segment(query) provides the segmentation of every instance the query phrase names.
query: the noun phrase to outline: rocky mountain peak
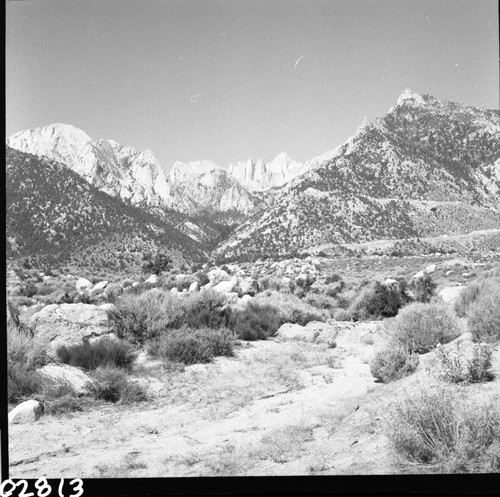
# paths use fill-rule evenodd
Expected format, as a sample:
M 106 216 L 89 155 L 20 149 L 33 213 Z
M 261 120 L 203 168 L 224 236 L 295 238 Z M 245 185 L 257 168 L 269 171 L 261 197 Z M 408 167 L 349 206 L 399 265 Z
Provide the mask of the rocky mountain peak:
M 415 105 L 425 105 L 426 102 L 422 96 L 418 94 L 413 92 L 412 90 L 407 88 L 402 92 L 397 101 L 397 105 L 411 104 Z
M 57 161 L 64 163 L 75 160 L 80 153 L 92 140 L 84 131 L 70 124 L 55 123 L 50 125 L 21 131 L 11 136 L 7 140 L 7 145 L 18 150 L 38 156 L 45 156 Z

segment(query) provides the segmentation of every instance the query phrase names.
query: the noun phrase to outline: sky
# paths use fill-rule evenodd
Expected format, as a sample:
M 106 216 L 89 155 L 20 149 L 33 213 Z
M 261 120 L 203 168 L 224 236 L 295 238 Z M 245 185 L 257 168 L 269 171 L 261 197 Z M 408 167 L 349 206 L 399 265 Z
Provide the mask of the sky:
M 60 122 L 82 128 L 92 139 L 109 138 L 139 150 L 150 149 L 167 170 L 175 161 L 211 160 L 221 166 L 247 158 L 271 160 L 283 150 L 299 163 L 337 147 L 352 135 L 364 119 L 384 116 L 405 88 L 439 98 L 492 109 L 499 109 L 499 50 L 498 5 L 494 0 L 82 0 L 7 0 L 6 13 L 6 136 L 21 130 Z

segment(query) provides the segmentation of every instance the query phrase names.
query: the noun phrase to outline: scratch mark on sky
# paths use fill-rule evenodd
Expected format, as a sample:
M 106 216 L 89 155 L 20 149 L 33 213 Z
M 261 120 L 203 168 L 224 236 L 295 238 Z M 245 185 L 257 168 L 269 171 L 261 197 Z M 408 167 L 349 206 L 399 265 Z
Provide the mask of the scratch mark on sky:
M 295 62 L 295 66 L 296 68 L 299 62 L 303 57 L 304 56 L 300 56 Z

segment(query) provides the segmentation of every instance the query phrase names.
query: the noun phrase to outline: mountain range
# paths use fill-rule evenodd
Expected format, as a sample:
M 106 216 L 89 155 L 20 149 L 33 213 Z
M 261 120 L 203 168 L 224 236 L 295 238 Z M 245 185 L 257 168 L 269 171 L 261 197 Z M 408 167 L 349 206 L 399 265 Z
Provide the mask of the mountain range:
M 167 173 L 149 150 L 141 152 L 108 139 L 93 140 L 83 131 L 70 125 L 56 124 L 19 132 L 7 139 L 7 146 L 30 155 L 16 163 L 15 174 L 20 174 L 20 164 L 39 160 L 46 167 L 58 167 L 75 174 L 86 184 L 120 202 L 124 209 L 134 208 L 150 216 L 167 229 L 184 236 L 190 254 L 213 252 L 218 255 L 232 258 L 294 252 L 322 245 L 464 233 L 474 230 L 500 228 L 500 112 L 445 101 L 405 90 L 384 117 L 364 121 L 352 137 L 340 146 L 302 164 L 292 160 L 284 151 L 268 164 L 261 159 L 236 162 L 226 169 L 206 160 L 186 163 L 176 162 Z M 14 152 L 10 151 L 7 158 L 16 159 Z

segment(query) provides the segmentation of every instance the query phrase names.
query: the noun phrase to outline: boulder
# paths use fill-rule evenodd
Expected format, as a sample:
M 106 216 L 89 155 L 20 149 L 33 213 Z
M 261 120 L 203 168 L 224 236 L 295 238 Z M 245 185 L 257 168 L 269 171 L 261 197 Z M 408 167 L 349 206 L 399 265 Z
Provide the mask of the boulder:
M 157 284 L 159 279 L 157 275 L 153 274 L 146 279 L 144 283 L 153 285 Z
M 79 343 L 81 343 L 82 339 L 109 333 L 111 330 L 111 325 L 108 320 L 107 312 L 114 308 L 113 304 L 105 304 L 100 306 L 81 303 L 75 304 L 54 304 L 48 305 L 32 316 L 27 324 L 35 327 L 35 332 L 37 336 L 50 342 L 49 347 L 49 355 L 54 356 L 56 348 L 63 344 L 69 345 Z
M 171 287 L 170 293 L 171 295 L 176 296 L 180 293 L 177 287 L 173 287 L 172 289 Z
M 74 389 L 77 394 L 83 394 L 87 392 L 87 384 L 92 381 L 91 377 L 79 368 L 65 364 L 47 364 L 47 365 L 37 370 L 41 376 L 50 382 L 56 385 L 65 385 L 65 384 Z
M 243 310 L 244 309 L 248 306 L 249 303 L 253 301 L 253 297 L 248 294 L 244 294 L 241 298 L 240 297 L 236 303 L 236 307 Z
M 237 282 L 234 280 L 229 280 L 227 281 L 222 281 L 214 286 L 213 285 L 213 290 L 222 293 L 230 293 L 235 291 L 237 286 Z
M 226 293 L 227 301 L 230 304 L 236 304 L 239 302 L 238 293 L 236 292 L 228 292 L 230 293 Z
M 411 279 L 420 279 L 424 278 L 425 274 L 425 271 L 422 270 L 412 276 Z
M 430 274 L 435 272 L 436 270 L 436 264 L 429 264 L 425 269 L 426 273 Z
M 96 295 L 100 293 L 105 289 L 109 282 L 106 280 L 99 282 L 93 286 L 91 290 L 90 291 L 90 296 L 92 296 Z
M 44 409 L 43 404 L 37 401 L 33 400 L 30 400 L 23 402 L 14 408 L 8 415 L 8 422 L 12 424 L 24 424 L 34 422 L 38 420 L 43 413 Z
M 257 281 L 253 279 L 249 278 L 241 280 L 239 284 L 242 296 L 243 295 L 250 295 L 252 296 L 259 292 L 259 285 Z
M 122 294 L 124 290 L 122 286 L 119 284 L 114 283 L 116 284 L 111 284 L 107 286 L 104 290 L 103 295 L 107 298 L 114 297 Z
M 88 280 L 84 278 L 79 278 L 76 282 L 75 287 L 77 291 L 81 292 L 87 290 L 89 290 L 93 286 L 91 282 Z
M 189 292 L 192 293 L 197 292 L 199 289 L 199 283 L 198 281 L 194 281 L 189 287 Z
M 463 290 L 467 287 L 463 286 L 456 286 L 454 287 L 447 287 L 438 292 L 438 296 L 447 304 L 454 304 Z
M 207 275 L 210 281 L 213 285 L 216 285 L 221 282 L 230 280 L 230 276 L 225 270 L 219 269 L 213 269 L 207 273 Z
M 398 281 L 391 278 L 386 278 L 388 279 L 384 280 L 383 285 L 388 287 L 397 286 L 398 286 Z

